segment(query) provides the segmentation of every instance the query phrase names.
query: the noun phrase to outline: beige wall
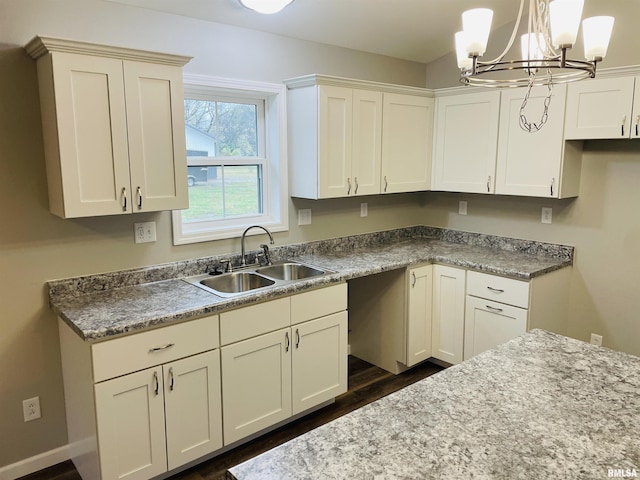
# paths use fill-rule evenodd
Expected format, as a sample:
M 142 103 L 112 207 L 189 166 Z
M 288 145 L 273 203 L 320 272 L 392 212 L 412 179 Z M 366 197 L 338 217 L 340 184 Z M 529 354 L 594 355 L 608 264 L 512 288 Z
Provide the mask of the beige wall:
M 48 213 L 46 183 L 35 63 L 20 47 L 37 34 L 190 55 L 196 58 L 186 67 L 186 72 L 276 82 L 291 77 L 316 72 L 384 82 L 423 86 L 425 65 L 333 47 L 298 41 L 252 31 L 151 12 L 95 0 L 1 0 L 0 7 L 0 203 L 4 206 L 0 234 L 0 399 L 0 467 L 66 444 L 66 433 L 56 320 L 48 308 L 44 283 L 51 279 L 137 267 L 185 259 L 240 251 L 238 239 L 175 247 L 171 240 L 170 213 L 142 214 L 133 216 L 62 220 Z M 290 232 L 276 235 L 278 245 L 417 224 L 420 207 L 417 195 L 396 195 L 369 199 L 369 217 L 360 219 L 359 200 L 316 202 L 295 200 L 290 203 Z M 158 242 L 151 244 L 136 245 L 133 240 L 133 222 L 157 221 Z M 41 398 L 42 419 L 25 424 L 22 419 L 22 400 L 37 395 Z M 313 225 L 297 228 L 296 208 L 313 209 Z
M 4 205 L 0 238 L 0 413 L 0 467 L 65 444 L 66 435 L 56 321 L 47 306 L 44 283 L 51 279 L 123 269 L 240 250 L 238 239 L 176 247 L 172 245 L 169 213 L 73 220 L 62 220 L 48 213 L 35 64 L 20 47 L 37 34 L 185 54 L 196 57 L 187 67 L 186 72 L 277 82 L 285 78 L 314 72 L 423 87 L 425 80 L 425 65 L 184 18 L 149 12 L 97 0 L 0 0 L 0 202 Z M 640 142 L 590 142 L 585 147 L 581 196 L 576 200 L 559 201 L 433 193 L 368 197 L 369 217 L 359 218 L 360 199 L 321 201 L 292 200 L 290 204 L 290 232 L 276 235 L 276 243 L 285 244 L 424 223 L 466 230 L 572 244 L 577 247 L 571 302 L 571 334 L 584 339 L 593 331 L 604 335 L 606 345 L 639 354 L 637 275 L 640 259 L 635 249 L 640 242 L 640 224 L 637 213 L 640 172 Z M 152 244 L 136 245 L 133 241 L 133 222 L 156 220 L 159 240 Z M 36 395 L 41 397 L 43 419 L 22 423 L 21 400 Z M 313 208 L 313 225 L 297 228 L 297 208 Z M 554 208 L 554 225 L 539 224 L 540 206 Z M 469 201 L 469 215 L 463 218 L 456 215 L 458 199 Z M 429 66 L 426 75 L 437 83 L 440 70 Z M 637 59 L 619 64 L 639 63 Z

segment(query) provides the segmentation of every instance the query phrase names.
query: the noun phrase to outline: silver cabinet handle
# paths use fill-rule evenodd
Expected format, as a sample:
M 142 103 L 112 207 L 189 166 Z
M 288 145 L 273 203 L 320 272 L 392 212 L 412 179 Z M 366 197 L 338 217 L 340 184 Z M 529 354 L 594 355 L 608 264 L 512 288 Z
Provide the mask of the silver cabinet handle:
M 159 383 L 157 370 L 156 372 L 155 370 L 153 374 L 154 394 L 157 396 L 159 393 Z
M 173 369 L 174 368 L 170 367 L 168 373 L 169 379 L 170 391 L 173 391 L 174 389 L 174 374 Z
M 626 122 L 626 116 L 625 114 L 622 118 L 621 127 L 621 136 L 624 137 L 625 135 L 624 131 L 624 127 Z
M 490 193 L 490 186 L 491 180 L 491 176 L 488 176 L 487 185 L 486 183 L 487 187 L 487 192 Z
M 296 329 L 296 349 L 299 348 L 300 342 L 300 336 L 299 329 Z
M 290 341 L 289 334 L 287 331 L 285 334 L 286 347 L 285 345 L 285 352 L 288 352 L 290 347 Z
M 142 195 L 141 186 L 140 188 L 138 185 L 136 194 L 137 196 L 137 203 L 138 209 L 141 209 L 142 207 L 142 203 L 143 199 Z
M 553 196 L 554 194 L 554 190 L 555 178 L 552 178 L 550 185 L 550 195 Z
M 486 308 L 492 311 L 498 312 L 502 312 L 503 310 L 502 308 L 498 308 L 490 306 L 491 305 L 486 305 Z
M 348 190 L 347 195 L 350 195 L 351 189 L 351 183 L 350 178 L 347 178 L 348 186 Z
M 170 348 L 174 346 L 176 344 L 172 343 L 169 343 L 162 346 L 156 347 L 154 347 L 149 349 L 149 353 L 154 353 L 162 351 Z
M 122 200 L 122 207 L 123 211 L 127 211 L 127 194 L 126 187 L 123 187 L 122 190 L 121 194 Z
M 416 272 L 412 272 L 412 288 L 414 288 L 416 284 L 417 280 L 415 273 Z
M 487 286 L 487 290 L 488 289 L 493 292 L 498 293 L 504 293 L 504 290 L 502 289 L 497 289 L 490 286 Z
M 636 118 L 635 129 L 635 136 L 638 137 L 639 135 L 639 128 L 640 120 L 640 116 L 639 114 Z
M 354 178 L 355 183 L 355 187 L 354 194 L 357 195 L 358 191 L 358 186 L 359 188 L 357 177 Z
M 384 192 L 388 191 L 387 190 L 388 184 L 387 176 L 384 176 L 384 184 L 385 182 L 384 188 Z

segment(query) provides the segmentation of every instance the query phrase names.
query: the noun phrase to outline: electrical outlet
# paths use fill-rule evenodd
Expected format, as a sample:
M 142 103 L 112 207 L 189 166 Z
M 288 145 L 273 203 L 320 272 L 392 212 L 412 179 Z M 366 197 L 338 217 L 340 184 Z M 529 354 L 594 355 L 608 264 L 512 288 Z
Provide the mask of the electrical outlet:
M 39 397 L 35 397 L 23 400 L 23 410 L 24 422 L 31 421 L 42 417 L 41 416 Z
M 541 219 L 541 223 L 546 224 L 551 224 L 552 222 L 552 208 L 550 207 L 543 207 L 542 210 Z
M 156 222 L 142 222 L 140 223 L 135 223 L 134 226 L 135 243 L 139 243 L 156 242 Z
M 467 201 L 459 201 L 459 212 L 458 210 L 459 215 L 467 216 Z
M 602 342 L 603 338 L 601 335 L 599 335 L 592 333 L 591 336 L 590 343 L 593 344 L 591 345 L 602 346 Z
M 298 210 L 298 224 L 299 226 L 304 225 L 309 225 L 313 222 L 312 221 L 311 209 L 302 209 Z
M 367 217 L 368 215 L 368 204 L 366 203 L 361 203 L 360 206 L 360 217 Z

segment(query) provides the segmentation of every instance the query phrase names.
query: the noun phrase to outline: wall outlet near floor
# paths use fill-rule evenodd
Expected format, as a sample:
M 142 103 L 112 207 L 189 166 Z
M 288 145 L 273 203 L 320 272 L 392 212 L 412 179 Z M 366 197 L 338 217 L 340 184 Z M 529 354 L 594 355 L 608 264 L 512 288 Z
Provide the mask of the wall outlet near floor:
M 602 346 L 602 342 L 603 338 L 601 335 L 599 335 L 592 333 L 591 336 L 590 343 L 593 344 L 591 345 Z
M 310 225 L 312 222 L 312 218 L 311 209 L 301 209 L 299 210 L 298 211 L 298 224 L 299 226 L 306 225 Z
M 368 203 L 360 203 L 360 217 L 367 217 L 368 215 Z
M 134 223 L 134 227 L 135 243 L 139 243 L 156 242 L 156 222 L 142 222 L 140 223 Z
M 23 410 L 24 422 L 26 422 L 41 418 L 40 404 L 39 397 L 35 397 L 23 400 Z
M 459 209 L 458 214 L 466 216 L 467 214 L 467 201 L 459 201 Z
M 551 224 L 552 222 L 552 208 L 550 207 L 543 207 L 542 210 L 541 219 L 541 223 L 546 224 Z

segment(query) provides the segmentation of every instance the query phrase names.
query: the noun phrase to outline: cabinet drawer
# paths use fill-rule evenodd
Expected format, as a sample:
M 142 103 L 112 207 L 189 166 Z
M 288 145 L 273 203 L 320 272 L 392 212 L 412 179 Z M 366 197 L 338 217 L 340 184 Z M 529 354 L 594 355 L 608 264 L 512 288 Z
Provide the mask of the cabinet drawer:
M 528 308 L 529 302 L 529 283 L 524 281 L 516 280 L 477 272 L 469 271 L 467 275 L 467 285 L 466 290 L 468 295 L 484 298 L 511 305 L 523 308 Z
M 294 324 L 328 315 L 337 312 L 347 310 L 347 284 L 345 283 L 299 294 L 291 297 L 291 322 Z
M 241 308 L 220 314 L 220 336 L 221 344 L 224 345 L 247 339 L 276 330 L 290 326 L 291 322 L 290 309 L 290 297 L 287 297 L 247 307 Z
M 93 366 L 94 383 L 115 377 L 216 348 L 219 346 L 218 322 L 218 316 L 215 315 L 157 329 L 139 333 L 95 344 L 91 347 Z

